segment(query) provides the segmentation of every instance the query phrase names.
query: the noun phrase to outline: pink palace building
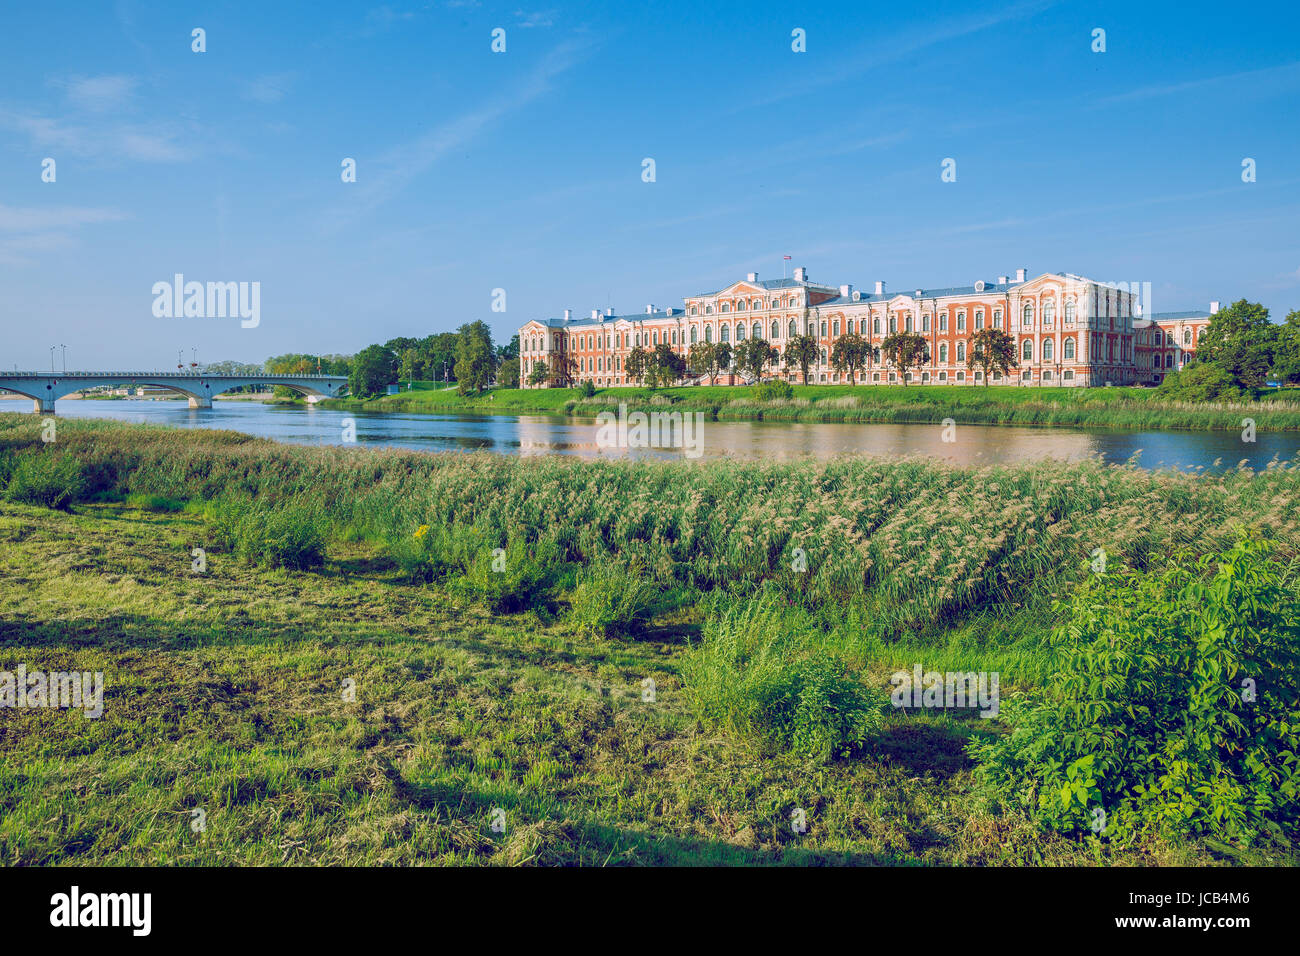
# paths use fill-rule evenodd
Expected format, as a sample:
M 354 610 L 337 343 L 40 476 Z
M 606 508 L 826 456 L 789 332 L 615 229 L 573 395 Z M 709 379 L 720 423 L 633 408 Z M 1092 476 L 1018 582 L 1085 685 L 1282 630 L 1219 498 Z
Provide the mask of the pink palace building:
M 887 292 L 882 280 L 869 291 L 814 282 L 802 266 L 789 278 L 761 280 L 755 272 L 718 290 L 685 297 L 683 308 L 660 309 L 648 304 L 642 313 L 616 314 L 610 309 L 576 319 L 568 309 L 562 318 L 529 321 L 519 329 L 521 386 L 532 387 L 527 380 L 539 361 L 553 372 L 571 360 L 572 382 L 590 380 L 599 387 L 639 384 L 625 375 L 625 356 L 634 348 L 652 349 L 664 343 L 684 357 L 695 343 L 738 343 L 751 336 L 764 337 L 783 356 L 785 342 L 798 333 L 816 338 L 820 358 L 809 370 L 809 383 L 846 383 L 849 375 L 836 372 L 829 362 L 834 341 L 845 333 L 856 332 L 873 345 L 873 356 L 856 381 L 872 384 L 900 383 L 899 373 L 880 354 L 880 343 L 894 331 L 917 332 L 929 341 L 930 364 L 907 373 L 908 383 L 965 385 L 982 384 L 982 372 L 966 367 L 971 335 L 986 327 L 1006 330 L 1015 340 L 1019 366 L 1008 376 L 993 374 L 993 384 L 1060 387 L 1153 384 L 1189 362 L 1218 302 L 1207 312 L 1158 313 L 1141 317 L 1137 292 L 1069 273 L 1045 273 L 1029 279 L 1025 270 L 964 286 Z M 780 357 L 764 377 L 802 382 L 799 368 L 787 369 Z M 687 379 L 698 384 L 736 384 L 749 379 L 732 370 L 710 379 Z

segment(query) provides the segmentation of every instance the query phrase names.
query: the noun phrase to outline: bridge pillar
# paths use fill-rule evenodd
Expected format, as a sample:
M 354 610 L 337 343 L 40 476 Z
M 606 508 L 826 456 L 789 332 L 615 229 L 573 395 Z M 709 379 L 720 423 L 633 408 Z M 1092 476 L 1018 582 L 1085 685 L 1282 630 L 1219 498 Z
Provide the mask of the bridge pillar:
M 44 413 L 55 413 L 55 399 L 47 397 L 33 399 L 34 406 L 32 411 L 37 414 Z
M 212 409 L 212 399 L 207 396 L 196 396 L 192 395 L 188 397 L 188 407 L 192 409 Z

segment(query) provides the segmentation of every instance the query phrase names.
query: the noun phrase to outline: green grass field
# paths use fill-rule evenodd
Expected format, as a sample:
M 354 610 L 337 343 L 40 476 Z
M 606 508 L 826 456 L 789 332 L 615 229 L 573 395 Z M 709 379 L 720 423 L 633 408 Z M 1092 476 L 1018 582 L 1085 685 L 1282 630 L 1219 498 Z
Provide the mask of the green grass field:
M 669 403 L 682 410 L 700 410 L 713 419 L 788 421 L 935 423 L 949 417 L 960 423 L 1009 424 L 1035 426 L 1159 429 L 1240 430 L 1243 418 L 1251 417 L 1261 430 L 1300 430 L 1300 401 L 1291 390 L 1267 391 L 1259 401 L 1227 404 L 1195 404 L 1170 402 L 1149 388 L 1024 388 L 1005 386 L 795 385 L 793 400 L 754 401 L 752 388 L 741 386 L 685 387 L 653 390 L 645 388 L 606 388 L 585 399 L 579 389 L 494 389 L 482 395 L 458 395 L 456 388 L 416 382 L 416 390 L 350 404 L 345 400 L 326 403 L 338 407 L 364 407 L 375 411 L 526 413 L 589 416 L 622 403 L 643 410 Z
M 1075 587 L 1098 545 L 1117 563 L 1155 567 L 1172 551 L 1217 549 L 1250 527 L 1294 567 L 1300 551 L 1300 473 L 1289 467 L 1200 478 L 1095 464 L 963 469 L 927 462 L 628 463 L 290 447 L 227 432 L 178 430 L 101 421 L 60 421 L 57 443 L 45 445 L 31 416 L 0 415 L 0 472 L 11 499 L 0 504 L 0 669 L 103 671 L 107 683 L 102 718 L 45 709 L 0 711 L 0 860 L 7 864 L 648 864 L 652 863 L 1125 864 L 1300 863 L 1281 837 L 1232 844 L 1155 834 L 1120 842 L 1052 833 L 979 791 L 966 745 L 1003 733 L 1002 725 L 959 710 L 883 710 L 868 740 L 849 755 L 814 759 L 777 735 L 771 711 L 750 707 L 809 662 L 841 661 L 848 692 L 884 700 L 892 671 L 913 667 L 1000 671 L 1003 695 L 1036 694 L 1052 669 L 1044 637 L 1059 615 L 1052 602 Z M 763 645 L 769 669 L 733 683 L 717 641 L 739 620 L 742 643 L 758 626 L 751 609 L 776 607 L 767 624 L 787 659 Z M 16 502 L 73 461 L 81 468 L 75 499 L 62 511 Z M 322 549 L 302 570 L 277 566 L 276 556 L 307 554 Z M 276 522 L 286 516 L 301 524 L 301 536 L 285 543 Z M 193 548 L 206 551 L 206 573 L 192 571 Z M 793 810 L 806 812 L 807 832 L 792 831 Z M 795 547 L 807 554 L 807 572 L 791 567 Z M 492 831 L 494 809 L 505 811 L 505 833 Z

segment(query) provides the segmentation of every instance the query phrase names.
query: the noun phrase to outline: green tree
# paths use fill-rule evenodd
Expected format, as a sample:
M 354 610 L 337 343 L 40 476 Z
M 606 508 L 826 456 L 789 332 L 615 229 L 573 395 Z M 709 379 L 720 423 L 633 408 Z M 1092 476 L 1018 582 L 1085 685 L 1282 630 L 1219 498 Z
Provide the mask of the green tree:
M 713 347 L 712 343 L 695 343 L 688 348 L 687 365 L 692 374 L 701 377 L 710 373 L 713 366 L 713 359 L 712 355 Z
M 1268 310 L 1261 305 L 1241 299 L 1212 316 L 1196 347 L 1196 361 L 1216 364 L 1229 373 L 1238 386 L 1253 389 L 1262 387 L 1273 364 L 1276 345 L 1276 327 L 1269 320 Z
M 650 355 L 650 363 L 651 367 L 648 376 L 652 385 L 669 387 L 685 375 L 687 368 L 685 359 L 674 351 L 667 345 L 662 343 L 654 347 Z
M 726 342 L 714 344 L 709 354 L 711 362 L 710 371 L 711 378 L 715 379 L 719 373 L 731 367 L 733 355 L 731 346 Z
M 1006 376 L 1011 369 L 1018 366 L 1015 341 L 1012 337 L 1001 329 L 985 328 L 976 332 L 971 340 L 967 356 L 967 368 L 980 368 L 983 373 L 984 384 L 988 388 L 992 371 Z
M 484 322 L 477 321 L 460 326 L 458 330 L 455 371 L 459 393 L 463 395 L 472 392 L 480 393 L 486 389 L 492 380 L 496 369 L 496 354 L 492 344 L 490 331 Z
M 630 350 L 624 361 L 624 368 L 628 379 L 644 383 L 650 371 L 650 352 L 638 346 Z
M 497 383 L 499 387 L 512 388 L 518 387 L 520 374 L 519 367 L 519 337 L 516 332 L 507 345 L 499 347 L 497 351 Z
M 902 384 L 906 387 L 908 371 L 913 368 L 919 368 L 930 361 L 927 339 L 916 333 L 898 332 L 890 335 L 883 340 L 881 347 L 884 354 L 891 363 L 900 370 Z
M 1272 378 L 1283 384 L 1300 384 L 1300 310 L 1293 310 L 1287 316 L 1284 324 L 1277 328 Z
M 382 393 L 387 386 L 398 382 L 399 361 L 396 355 L 384 346 L 375 344 L 367 347 L 357 354 L 349 378 L 349 389 L 352 395 L 358 397 L 366 397 Z
M 736 345 L 733 355 L 737 368 L 751 376 L 754 382 L 760 382 L 764 373 L 772 362 L 775 351 L 766 340 L 758 337 L 753 337 L 742 341 Z
M 809 367 L 818 359 L 820 352 L 816 339 L 812 336 L 796 334 L 787 340 L 785 352 L 785 367 L 789 369 L 797 367 L 801 373 L 804 385 L 808 384 Z
M 527 381 L 529 385 L 536 386 L 547 382 L 551 375 L 551 370 L 548 364 L 545 360 L 538 360 L 534 364 L 529 373 Z
M 832 366 L 840 373 L 847 373 L 850 378 L 850 385 L 855 384 L 855 375 L 858 370 L 863 370 L 865 375 L 865 367 L 869 353 L 869 345 L 859 334 L 851 332 L 839 337 L 833 344 L 830 357 Z

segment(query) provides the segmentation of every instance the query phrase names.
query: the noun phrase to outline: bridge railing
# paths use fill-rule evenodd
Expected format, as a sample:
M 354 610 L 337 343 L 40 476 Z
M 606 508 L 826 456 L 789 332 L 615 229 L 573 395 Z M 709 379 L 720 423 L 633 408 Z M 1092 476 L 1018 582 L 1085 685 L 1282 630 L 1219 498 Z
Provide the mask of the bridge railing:
M 26 371 L 19 370 L 11 371 L 0 370 L 0 378 L 56 378 L 95 377 L 100 378 L 127 377 L 131 378 L 148 377 L 235 379 L 262 379 L 278 381 L 302 379 L 322 380 L 327 379 L 344 379 L 348 376 L 320 374 L 238 374 L 195 372 L 135 371 L 74 371 L 60 372 Z

